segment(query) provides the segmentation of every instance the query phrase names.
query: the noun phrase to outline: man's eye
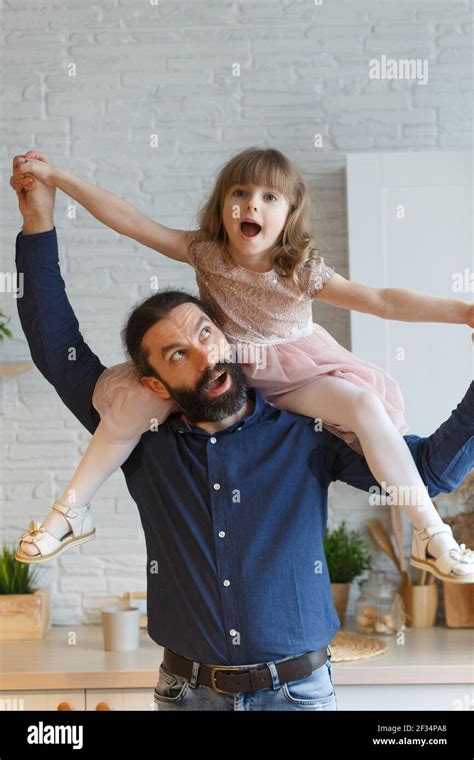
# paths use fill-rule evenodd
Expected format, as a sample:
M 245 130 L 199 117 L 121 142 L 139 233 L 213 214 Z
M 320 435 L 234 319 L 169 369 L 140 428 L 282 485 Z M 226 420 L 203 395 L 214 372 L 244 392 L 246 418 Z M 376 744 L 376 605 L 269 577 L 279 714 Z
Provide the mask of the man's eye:
M 176 358 L 178 354 L 180 354 L 184 355 L 184 351 L 182 350 L 178 350 L 172 354 L 170 358 L 171 361 L 177 361 L 180 357 Z
M 207 327 L 206 327 L 201 331 L 201 335 L 205 332 L 207 332 L 207 336 L 204 337 L 209 337 L 209 336 L 211 333 L 211 329 Z

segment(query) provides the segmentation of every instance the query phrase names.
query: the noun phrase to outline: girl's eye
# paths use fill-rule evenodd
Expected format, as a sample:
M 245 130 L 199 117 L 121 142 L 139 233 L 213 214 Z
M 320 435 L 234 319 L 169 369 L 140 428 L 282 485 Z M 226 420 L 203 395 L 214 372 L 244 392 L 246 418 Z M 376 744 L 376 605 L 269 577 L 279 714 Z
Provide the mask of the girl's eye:
M 276 200 L 278 200 L 276 196 L 272 193 L 268 193 L 263 197 L 267 197 L 270 196 Z M 238 193 L 245 193 L 246 192 L 240 189 L 236 189 L 233 194 L 234 195 L 236 195 Z

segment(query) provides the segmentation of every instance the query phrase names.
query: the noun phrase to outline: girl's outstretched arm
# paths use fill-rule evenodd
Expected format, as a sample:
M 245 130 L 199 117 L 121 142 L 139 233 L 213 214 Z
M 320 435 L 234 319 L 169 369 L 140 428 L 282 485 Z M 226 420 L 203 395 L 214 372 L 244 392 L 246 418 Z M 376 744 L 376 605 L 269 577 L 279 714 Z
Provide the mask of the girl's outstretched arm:
M 76 177 L 72 174 L 56 166 L 43 154 L 36 151 L 30 151 L 25 154 L 25 160 L 19 164 L 13 172 L 15 176 L 22 177 L 25 190 L 34 190 L 36 178 L 48 185 L 57 187 L 84 207 L 98 220 L 120 234 L 130 237 L 146 246 L 158 251 L 168 257 L 180 261 L 189 263 L 187 248 L 187 232 L 166 227 L 140 213 L 133 205 L 119 196 Z
M 314 294 L 315 298 L 339 307 L 372 314 L 385 319 L 413 322 L 438 322 L 466 324 L 474 328 L 474 305 L 466 301 L 433 296 L 416 291 L 394 288 L 374 288 L 350 281 L 335 272 L 321 290 Z

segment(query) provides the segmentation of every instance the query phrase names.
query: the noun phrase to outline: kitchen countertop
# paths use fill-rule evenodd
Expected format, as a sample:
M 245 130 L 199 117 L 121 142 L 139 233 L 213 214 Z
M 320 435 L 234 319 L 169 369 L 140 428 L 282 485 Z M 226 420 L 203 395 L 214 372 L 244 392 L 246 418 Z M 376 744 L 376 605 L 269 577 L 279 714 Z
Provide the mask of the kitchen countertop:
M 17 690 L 135 688 L 154 688 L 164 650 L 150 639 L 145 629 L 140 630 L 140 645 L 137 650 L 128 652 L 106 652 L 103 648 L 102 629 L 100 625 L 83 625 L 71 629 L 71 626 L 53 626 L 43 639 L 0 642 L 0 691 Z M 443 626 L 405 631 L 405 645 L 397 645 L 395 636 L 384 637 L 390 646 L 387 653 L 369 659 L 333 664 L 333 678 L 335 685 L 410 684 L 443 684 L 472 683 L 474 679 L 474 633 L 472 629 L 450 629 Z M 75 637 L 76 643 L 68 643 Z

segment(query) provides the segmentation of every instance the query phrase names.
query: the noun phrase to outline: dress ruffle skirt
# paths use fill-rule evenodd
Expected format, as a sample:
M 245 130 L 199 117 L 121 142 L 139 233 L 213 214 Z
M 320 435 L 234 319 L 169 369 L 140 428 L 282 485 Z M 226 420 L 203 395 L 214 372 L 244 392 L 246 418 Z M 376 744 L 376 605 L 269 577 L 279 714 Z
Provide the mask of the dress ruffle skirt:
M 344 379 L 360 388 L 371 389 L 379 398 L 400 434 L 405 434 L 408 430 L 404 415 L 404 404 L 400 387 L 396 380 L 375 365 L 361 360 L 339 344 L 324 328 L 315 323 L 311 334 L 296 341 L 259 346 L 258 360 L 252 363 L 244 363 L 241 357 L 250 357 L 249 344 L 229 337 L 228 341 L 236 346 L 236 355 L 247 378 L 248 385 L 256 389 L 267 402 L 277 406 L 279 396 L 302 387 L 322 376 L 329 375 Z M 142 385 L 133 363 L 128 362 L 111 367 L 103 372 L 96 385 L 92 400 L 111 438 L 118 440 L 130 439 L 150 429 L 151 424 L 160 424 L 171 413 L 179 410 L 174 401 L 164 400 Z M 354 434 L 349 430 L 328 420 L 323 426 L 345 440 L 353 448 L 361 454 L 360 444 Z

